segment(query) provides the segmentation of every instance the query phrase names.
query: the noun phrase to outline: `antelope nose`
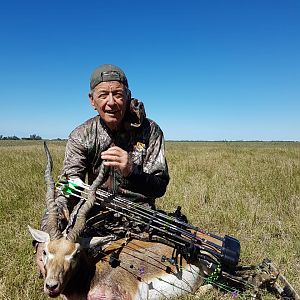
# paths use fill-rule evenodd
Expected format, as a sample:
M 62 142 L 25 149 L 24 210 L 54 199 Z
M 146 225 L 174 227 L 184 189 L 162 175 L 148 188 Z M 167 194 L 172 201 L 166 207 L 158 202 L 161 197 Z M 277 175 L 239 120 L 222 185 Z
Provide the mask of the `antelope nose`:
M 58 286 L 58 283 L 56 282 L 50 282 L 46 283 L 46 288 L 51 291 L 55 290 Z

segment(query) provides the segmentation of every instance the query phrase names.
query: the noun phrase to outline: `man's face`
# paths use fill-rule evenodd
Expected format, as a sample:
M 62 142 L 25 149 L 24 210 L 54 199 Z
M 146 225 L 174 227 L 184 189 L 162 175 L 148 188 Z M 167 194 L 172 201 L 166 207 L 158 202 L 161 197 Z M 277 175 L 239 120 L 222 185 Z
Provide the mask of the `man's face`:
M 100 116 L 111 130 L 116 130 L 123 118 L 126 110 L 127 104 L 127 91 L 123 84 L 117 81 L 100 82 L 95 88 L 92 94 L 90 94 L 90 98 L 92 106 L 97 110 Z

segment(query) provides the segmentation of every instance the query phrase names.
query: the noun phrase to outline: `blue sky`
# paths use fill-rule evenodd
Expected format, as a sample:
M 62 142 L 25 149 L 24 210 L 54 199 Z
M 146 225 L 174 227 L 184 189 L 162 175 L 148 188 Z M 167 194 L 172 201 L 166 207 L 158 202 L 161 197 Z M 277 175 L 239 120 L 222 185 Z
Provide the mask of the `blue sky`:
M 2 1 L 0 15 L 0 86 L 0 134 L 24 137 L 34 133 L 46 138 L 66 138 L 71 130 L 95 114 L 89 103 L 88 96 L 90 74 L 95 67 L 104 63 L 116 64 L 126 72 L 133 96 L 143 101 L 146 107 L 147 116 L 157 122 L 163 130 L 167 140 L 300 140 L 300 0 L 209 0 L 179 1 L 175 0 L 129 1 L 15 1 Z

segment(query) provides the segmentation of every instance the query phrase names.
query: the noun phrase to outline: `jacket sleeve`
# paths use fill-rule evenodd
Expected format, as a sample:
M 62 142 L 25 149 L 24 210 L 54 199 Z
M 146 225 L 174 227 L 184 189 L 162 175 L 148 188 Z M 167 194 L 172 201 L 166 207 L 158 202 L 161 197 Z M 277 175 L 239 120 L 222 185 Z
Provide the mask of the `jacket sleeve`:
M 84 145 L 84 142 L 80 136 L 75 130 L 70 135 L 66 146 L 65 155 L 62 172 L 62 176 L 63 175 L 70 177 L 79 177 L 84 182 L 86 175 L 88 166 L 87 165 L 87 149 Z
M 169 178 L 167 162 L 165 156 L 165 149 L 163 133 L 159 127 L 155 123 L 151 130 L 151 134 L 149 140 L 149 145 L 146 150 L 146 154 L 142 166 L 138 165 L 134 165 L 134 169 L 131 175 L 126 178 L 129 182 L 129 189 L 138 193 L 140 193 L 150 198 L 155 198 L 163 196 L 165 194 L 167 186 L 169 182 Z
M 79 178 L 84 182 L 86 177 L 88 167 L 87 160 L 88 160 L 87 155 L 88 151 L 84 141 L 79 132 L 75 129 L 70 135 L 66 145 L 65 156 L 61 173 L 61 175 L 70 178 Z M 78 197 L 70 196 L 66 197 L 66 196 L 58 192 L 57 202 L 61 202 L 65 208 L 67 207 L 69 212 L 71 212 L 78 201 Z

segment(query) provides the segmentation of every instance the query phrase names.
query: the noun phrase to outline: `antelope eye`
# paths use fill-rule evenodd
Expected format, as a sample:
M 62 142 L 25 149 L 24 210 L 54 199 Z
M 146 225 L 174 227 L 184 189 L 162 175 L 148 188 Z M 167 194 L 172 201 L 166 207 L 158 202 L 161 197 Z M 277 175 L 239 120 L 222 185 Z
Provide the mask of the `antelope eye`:
M 46 255 L 46 251 L 44 249 L 42 253 L 45 257 Z

